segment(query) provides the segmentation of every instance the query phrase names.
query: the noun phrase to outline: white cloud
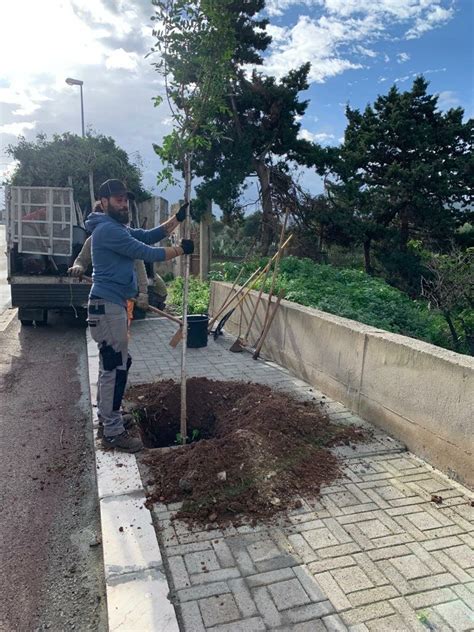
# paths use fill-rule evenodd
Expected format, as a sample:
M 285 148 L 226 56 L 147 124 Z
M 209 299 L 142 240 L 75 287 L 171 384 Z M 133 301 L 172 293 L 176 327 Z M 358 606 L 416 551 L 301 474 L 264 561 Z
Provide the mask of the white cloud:
M 368 57 L 373 58 L 377 57 L 377 52 L 371 49 L 366 48 L 362 46 L 356 46 L 355 48 L 356 52 L 357 52 Z
M 418 71 L 412 72 L 404 76 L 396 78 L 392 81 L 395 83 L 399 83 L 404 82 L 410 79 L 413 79 L 418 76 L 421 75 L 433 74 L 442 72 L 446 72 L 446 68 L 439 68 L 437 69 L 427 69 L 423 71 Z
M 415 22 L 414 26 L 409 29 L 406 33 L 406 39 L 414 39 L 418 38 L 426 32 L 443 25 L 449 21 L 454 16 L 454 9 L 450 7 L 446 9 L 432 2 L 433 6 L 426 12 L 418 17 Z
M 406 38 L 411 39 L 445 23 L 455 14 L 449 0 L 267 0 L 266 11 L 271 16 L 279 16 L 293 6 L 301 7 L 297 22 L 289 26 L 270 25 L 269 32 L 274 38 L 264 65 L 266 71 L 280 77 L 291 69 L 309 61 L 311 65 L 309 80 L 313 82 L 324 82 L 327 78 L 340 74 L 345 71 L 364 67 L 360 60 L 361 56 L 374 60 L 379 54 L 367 44 L 394 37 L 394 26 L 406 28 Z M 398 63 L 406 62 L 410 57 L 407 52 L 397 54 Z M 381 53 L 386 64 L 390 61 L 389 55 Z M 305 9 L 309 15 L 303 15 Z
M 0 126 L 0 133 L 7 135 L 18 136 L 23 135 L 26 130 L 33 130 L 36 126 L 36 121 L 26 121 L 22 122 L 15 122 L 7 124 Z
M 406 62 L 410 59 L 410 55 L 409 54 L 405 52 L 401 52 L 396 55 L 397 59 L 397 63 L 401 64 Z
M 49 135 L 66 132 L 81 133 L 79 90 L 66 84 L 65 78 L 70 76 L 84 81 L 85 126 L 111 137 L 130 154 L 138 151 L 144 160 L 145 187 L 156 189 L 156 175 L 162 166 L 152 147 L 152 142 L 160 142 L 168 127 L 162 122 L 169 114 L 165 105 L 158 109 L 153 106 L 152 97 L 163 93 L 163 81 L 150 64 L 154 60 L 143 58 L 154 42 L 149 18 L 154 10 L 150 3 L 133 0 L 49 0 L 42 4 L 34 0 L 0 3 L 2 34 L 0 41 L 0 58 L 8 62 L 3 64 L 0 82 L 1 125 L 0 132 L 0 163 L 11 162 L 5 148 L 20 134 L 32 141 L 39 131 Z M 176 196 L 171 189 L 167 194 Z
M 459 107 L 461 104 L 456 92 L 447 90 L 448 91 L 443 91 L 439 93 L 438 98 L 438 109 L 445 110 L 452 108 Z
M 119 69 L 130 70 L 132 71 L 137 69 L 139 60 L 138 55 L 134 52 L 127 52 L 122 48 L 118 48 L 120 49 L 115 50 L 108 55 L 106 60 L 105 65 L 107 69 Z
M 349 22 L 345 23 L 323 17 L 316 21 L 307 16 L 300 16 L 297 23 L 292 28 L 285 28 L 279 39 L 272 44 L 270 55 L 264 60 L 264 70 L 280 78 L 291 69 L 309 61 L 311 65 L 309 81 L 322 82 L 328 77 L 339 74 L 348 69 L 361 68 L 361 64 L 353 62 L 346 58 L 339 56 L 337 49 L 338 43 L 349 39 L 349 32 L 352 26 Z M 359 24 L 359 30 L 360 38 L 368 29 L 368 25 Z
M 265 8 L 270 17 L 281 16 L 289 8 L 293 5 L 304 5 L 310 7 L 319 4 L 313 0 L 267 0 Z
M 267 0 L 266 10 L 270 16 L 280 16 L 288 9 L 295 6 L 317 9 L 330 15 L 345 18 L 358 15 L 360 16 L 369 15 L 381 17 L 387 25 L 396 21 L 401 23 L 412 22 L 413 24 L 409 29 L 410 34 L 420 31 L 420 33 L 436 27 L 450 19 L 454 13 L 450 0 Z
M 314 133 L 308 130 L 309 129 L 301 128 L 298 134 L 298 138 L 312 142 L 315 142 L 323 144 L 330 144 L 331 140 L 335 139 L 335 135 L 323 132 L 318 133 Z
M 5 180 L 11 177 L 12 175 L 19 163 L 17 160 L 10 160 L 10 162 L 6 163 L 5 162 L 6 166 L 0 171 L 0 182 Z M 2 202 L 0 202 L 0 207 L 2 204 Z

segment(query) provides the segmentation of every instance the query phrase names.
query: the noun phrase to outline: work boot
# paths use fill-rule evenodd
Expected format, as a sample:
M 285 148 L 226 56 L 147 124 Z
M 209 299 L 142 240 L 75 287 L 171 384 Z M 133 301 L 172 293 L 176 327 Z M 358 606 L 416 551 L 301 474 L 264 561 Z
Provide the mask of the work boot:
M 126 429 L 124 432 L 119 435 L 111 437 L 102 436 L 102 447 L 106 449 L 115 449 L 126 452 L 133 453 L 141 451 L 143 447 L 142 441 L 138 438 L 132 438 Z
M 125 430 L 129 430 L 135 425 L 135 421 L 132 414 L 128 413 L 124 413 L 126 414 L 122 414 L 123 425 Z M 100 416 L 98 416 L 99 421 L 97 433 L 97 438 L 102 439 L 104 435 L 103 427 L 104 429 L 103 422 L 102 423 Z

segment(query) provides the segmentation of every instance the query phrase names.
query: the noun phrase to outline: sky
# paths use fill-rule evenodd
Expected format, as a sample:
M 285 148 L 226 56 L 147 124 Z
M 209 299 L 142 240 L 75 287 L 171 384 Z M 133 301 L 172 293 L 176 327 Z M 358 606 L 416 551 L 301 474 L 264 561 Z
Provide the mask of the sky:
M 79 87 L 65 84 L 66 76 L 84 81 L 85 127 L 110 136 L 135 160 L 141 160 L 145 188 L 174 202 L 182 193 L 178 186 L 164 191 L 155 184 L 161 165 L 151 146 L 171 130 L 171 120 L 164 107 L 155 108 L 151 99 L 164 92 L 163 79 L 152 67 L 153 57 L 145 57 L 154 42 L 151 19 L 153 8 L 149 0 L 8 0 L 0 3 L 2 34 L 0 41 L 0 181 L 15 167 L 5 149 L 18 141 L 19 134 L 31 141 L 40 132 L 50 135 L 69 131 L 81 134 Z M 267 0 L 264 16 L 270 19 L 268 30 L 274 40 L 266 53 L 262 71 L 279 77 L 310 60 L 310 88 L 301 95 L 310 102 L 301 124 L 301 136 L 325 144 L 339 144 L 342 139 L 346 123 L 344 106 L 363 108 L 395 84 L 402 90 L 408 90 L 417 74 L 423 74 L 430 83 L 429 91 L 439 95 L 439 109 L 463 106 L 467 118 L 473 116 L 473 50 L 474 0 Z M 322 191 L 321 179 L 311 170 L 301 170 L 301 183 L 314 194 Z

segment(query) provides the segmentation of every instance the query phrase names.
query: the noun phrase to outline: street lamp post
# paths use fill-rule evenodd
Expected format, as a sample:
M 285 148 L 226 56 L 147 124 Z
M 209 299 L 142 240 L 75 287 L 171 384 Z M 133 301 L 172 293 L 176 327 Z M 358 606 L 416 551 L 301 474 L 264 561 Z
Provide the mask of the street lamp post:
M 82 137 L 85 137 L 84 111 L 83 102 L 83 81 L 71 78 L 67 78 L 66 83 L 71 86 L 76 85 L 80 87 L 81 112 L 82 135 Z
M 85 138 L 84 110 L 83 101 L 83 81 L 81 80 L 71 78 L 67 78 L 66 83 L 71 86 L 78 85 L 80 88 L 81 112 L 82 137 Z M 93 179 L 93 173 L 91 169 L 89 172 L 89 185 L 91 205 L 91 210 L 94 210 L 95 201 Z

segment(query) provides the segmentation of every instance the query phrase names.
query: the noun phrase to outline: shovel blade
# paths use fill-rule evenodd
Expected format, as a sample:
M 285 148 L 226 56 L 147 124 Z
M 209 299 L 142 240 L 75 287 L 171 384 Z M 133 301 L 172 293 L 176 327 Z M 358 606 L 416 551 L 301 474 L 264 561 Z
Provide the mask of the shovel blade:
M 183 338 L 183 334 L 182 327 L 180 327 L 170 340 L 169 344 L 170 344 L 171 347 L 175 348 Z
M 239 338 L 237 338 L 231 346 L 229 350 L 230 351 L 234 353 L 238 353 L 243 352 L 246 345 L 245 341 Z

